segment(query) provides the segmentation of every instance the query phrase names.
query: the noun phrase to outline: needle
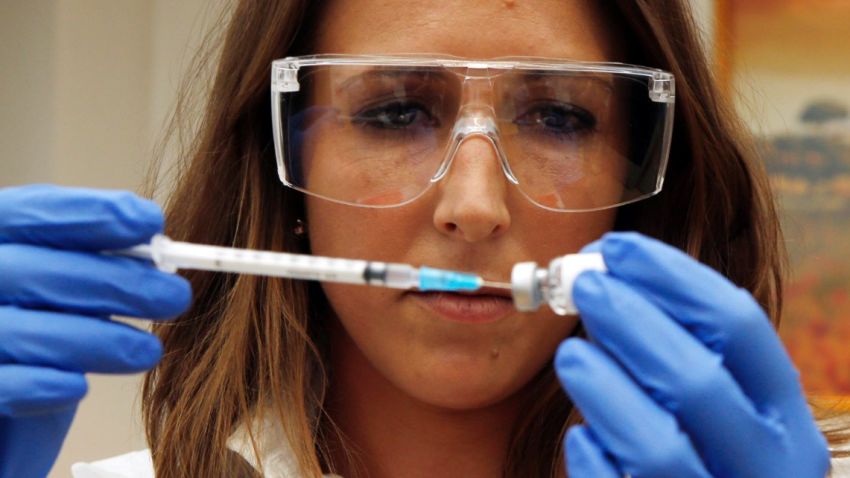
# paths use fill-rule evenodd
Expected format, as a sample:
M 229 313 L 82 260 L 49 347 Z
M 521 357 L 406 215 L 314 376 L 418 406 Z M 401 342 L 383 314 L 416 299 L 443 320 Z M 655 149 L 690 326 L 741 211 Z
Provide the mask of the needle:
M 505 290 L 509 291 L 513 289 L 510 283 L 501 282 L 495 281 L 491 281 L 484 280 L 482 283 L 482 287 Z

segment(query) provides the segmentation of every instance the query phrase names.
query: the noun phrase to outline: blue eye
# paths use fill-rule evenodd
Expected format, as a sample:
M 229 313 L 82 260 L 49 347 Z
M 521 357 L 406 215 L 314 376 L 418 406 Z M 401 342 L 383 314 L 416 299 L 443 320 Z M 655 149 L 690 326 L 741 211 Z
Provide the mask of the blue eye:
M 372 127 L 382 129 L 403 129 L 418 126 L 432 127 L 439 126 L 439 122 L 431 114 L 426 107 L 418 103 L 402 101 L 394 101 L 396 102 L 387 103 L 361 111 L 354 115 L 352 121 L 357 124 L 363 124 Z
M 519 126 L 540 127 L 551 133 L 569 135 L 592 131 L 596 125 L 596 119 L 590 112 L 574 105 L 547 102 L 535 104 L 513 122 Z

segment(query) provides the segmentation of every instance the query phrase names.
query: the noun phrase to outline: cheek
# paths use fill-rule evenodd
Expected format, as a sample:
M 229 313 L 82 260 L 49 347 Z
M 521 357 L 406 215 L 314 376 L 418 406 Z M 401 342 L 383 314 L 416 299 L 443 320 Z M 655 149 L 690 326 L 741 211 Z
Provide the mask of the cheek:
M 375 209 L 361 208 L 338 204 L 306 196 L 306 217 L 311 250 L 315 255 L 371 260 L 400 261 L 409 247 L 411 238 L 422 229 L 423 218 L 412 214 L 407 210 Z
M 550 212 L 530 205 L 522 213 L 514 215 L 512 225 L 518 246 L 523 250 L 525 256 L 517 257 L 518 261 L 534 260 L 542 267 L 558 256 L 577 252 L 587 244 L 598 239 L 605 233 L 613 230 L 617 216 L 617 209 L 611 209 L 589 212 L 563 213 Z

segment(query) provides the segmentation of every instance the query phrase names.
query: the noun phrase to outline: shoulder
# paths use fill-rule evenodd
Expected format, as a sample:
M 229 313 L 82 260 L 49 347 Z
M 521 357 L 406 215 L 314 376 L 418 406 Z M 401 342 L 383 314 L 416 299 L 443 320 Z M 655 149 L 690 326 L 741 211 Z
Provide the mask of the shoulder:
M 75 463 L 71 468 L 71 474 L 73 478 L 154 478 L 154 471 L 150 451 L 146 449 L 120 455 L 106 459 L 88 463 Z

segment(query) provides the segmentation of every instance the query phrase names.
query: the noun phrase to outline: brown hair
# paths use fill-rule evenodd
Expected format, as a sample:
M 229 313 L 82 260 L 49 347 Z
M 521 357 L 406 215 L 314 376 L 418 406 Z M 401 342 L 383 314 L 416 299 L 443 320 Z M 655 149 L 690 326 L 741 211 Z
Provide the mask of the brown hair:
M 187 271 L 196 296 L 191 309 L 173 322 L 154 326 L 167 351 L 160 363 L 146 378 L 143 393 L 143 415 L 158 477 L 254 475 L 252 470 L 226 450 L 226 441 L 236 427 L 266 413 L 279 420 L 304 476 L 321 476 L 323 470 L 336 469 L 328 446 L 341 440 L 322 406 L 328 381 L 321 320 L 327 302 L 315 284 L 280 279 Z M 664 191 L 656 197 L 619 209 L 617 229 L 637 230 L 681 248 L 753 293 L 777 325 L 781 309 L 781 289 L 785 263 L 780 227 L 764 169 L 729 104 L 719 96 L 689 12 L 681 0 L 619 0 L 605 5 L 613 19 L 624 24 L 634 50 L 628 53 L 630 62 L 671 70 L 677 78 L 677 103 L 673 145 Z M 212 47 L 199 60 L 191 81 L 200 82 L 212 59 L 217 66 L 203 114 L 187 154 L 182 155 L 177 184 L 167 206 L 167 233 L 178 240 L 260 249 L 308 252 L 308 245 L 291 233 L 303 209 L 302 196 L 278 183 L 270 130 L 269 77 L 271 60 L 306 49 L 318 2 L 243 0 L 233 9 L 219 50 Z M 548 366 L 532 383 L 536 399 L 521 423 L 516 424 L 504 476 L 563 476 L 561 445 L 566 426 L 579 420 Z M 183 95 L 173 121 L 176 126 L 186 121 L 191 105 Z

